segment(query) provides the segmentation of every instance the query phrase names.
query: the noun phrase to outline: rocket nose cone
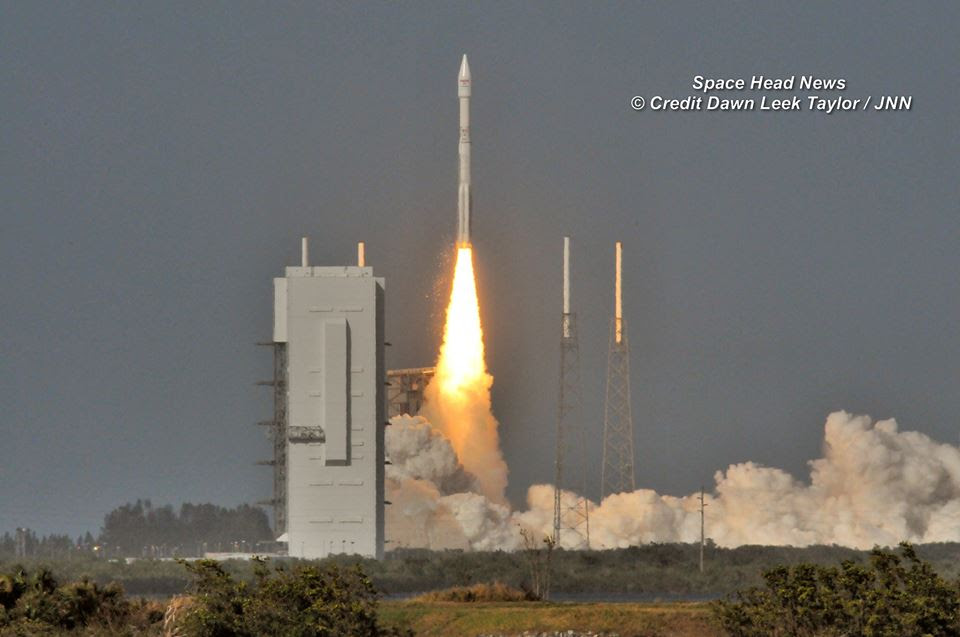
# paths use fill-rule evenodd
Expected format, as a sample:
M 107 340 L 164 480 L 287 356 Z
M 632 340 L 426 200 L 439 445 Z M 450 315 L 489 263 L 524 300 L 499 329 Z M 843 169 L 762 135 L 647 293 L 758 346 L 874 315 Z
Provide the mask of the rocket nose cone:
M 471 76 L 468 62 L 466 54 L 464 54 L 462 60 L 461 66 L 459 72 L 459 79 L 463 79 L 467 80 L 471 79 Z

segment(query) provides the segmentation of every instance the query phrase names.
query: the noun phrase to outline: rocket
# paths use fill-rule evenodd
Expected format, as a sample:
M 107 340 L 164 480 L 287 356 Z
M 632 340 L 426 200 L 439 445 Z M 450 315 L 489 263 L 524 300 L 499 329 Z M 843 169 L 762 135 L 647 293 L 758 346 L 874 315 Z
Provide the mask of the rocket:
M 469 117 L 471 90 L 471 76 L 466 54 L 464 55 L 458 74 L 459 120 L 459 177 L 458 200 L 458 224 L 457 245 L 461 247 L 468 247 L 471 243 L 471 211 L 472 205 L 470 160 L 471 152 Z

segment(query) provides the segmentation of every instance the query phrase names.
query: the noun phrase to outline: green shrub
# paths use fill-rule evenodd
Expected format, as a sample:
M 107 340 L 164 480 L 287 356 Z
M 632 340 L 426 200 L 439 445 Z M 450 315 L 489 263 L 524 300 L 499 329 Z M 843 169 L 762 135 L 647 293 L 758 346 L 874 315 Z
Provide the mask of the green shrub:
M 0 575 L 0 637 L 9 637 L 23 635 L 57 635 L 66 633 L 92 635 L 143 635 L 162 619 L 162 611 L 144 612 L 146 602 L 133 603 L 127 600 L 121 587 L 115 584 L 102 586 L 85 578 L 75 582 L 61 585 L 49 569 L 39 568 L 31 575 L 18 567 L 14 572 Z
M 894 637 L 945 637 L 960 634 L 960 592 L 956 583 L 949 583 L 937 574 L 930 564 L 919 559 L 911 545 L 903 543 L 899 554 L 874 548 L 868 566 L 844 560 L 839 568 L 807 564 L 777 567 L 764 572 L 765 588 L 752 588 L 739 592 L 731 600 L 716 602 L 714 608 L 716 616 L 728 633 L 735 637 L 826 637 L 831 636 Z
M 345 569 L 332 565 L 322 568 L 309 565 L 297 565 L 288 570 L 282 567 L 271 569 L 262 561 L 258 562 L 253 583 L 238 581 L 217 562 L 210 560 L 183 563 L 194 578 L 192 601 L 178 623 L 185 633 L 199 637 L 241 637 L 267 635 L 282 637 L 344 636 L 359 637 L 373 637 L 399 635 L 397 631 L 380 626 L 378 622 L 376 592 L 372 584 L 359 567 Z

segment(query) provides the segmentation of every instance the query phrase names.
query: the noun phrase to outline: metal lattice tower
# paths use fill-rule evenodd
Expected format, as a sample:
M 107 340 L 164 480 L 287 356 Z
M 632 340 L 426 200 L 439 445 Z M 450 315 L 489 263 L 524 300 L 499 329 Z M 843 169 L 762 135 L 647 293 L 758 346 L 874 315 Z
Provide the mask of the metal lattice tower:
M 569 237 L 564 237 L 563 284 L 563 308 L 561 328 L 558 414 L 556 438 L 556 466 L 554 504 L 554 537 L 560 546 L 573 549 L 589 549 L 589 506 L 586 497 L 586 464 L 583 451 L 586 442 L 584 429 L 581 421 L 579 351 L 577 333 L 576 316 L 570 309 L 569 262 Z
M 606 385 L 604 424 L 604 445 L 601 484 L 601 498 L 614 493 L 631 492 L 635 489 L 633 430 L 630 390 L 629 350 L 625 320 L 622 311 L 622 277 L 621 273 L 622 245 L 617 241 L 616 247 L 615 311 L 611 326 Z

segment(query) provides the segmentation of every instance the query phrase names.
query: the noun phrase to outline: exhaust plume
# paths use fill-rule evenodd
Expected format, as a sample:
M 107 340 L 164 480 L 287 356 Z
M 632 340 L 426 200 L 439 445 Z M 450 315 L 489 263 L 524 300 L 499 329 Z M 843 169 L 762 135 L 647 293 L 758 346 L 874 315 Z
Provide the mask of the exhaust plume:
M 425 404 L 421 412 L 433 426 L 443 433 L 467 471 L 475 477 L 478 491 L 492 501 L 502 504 L 506 502 L 504 492 L 507 482 L 507 467 L 499 449 L 498 424 L 491 411 L 490 394 L 493 379 L 486 369 L 483 338 L 472 258 L 472 248 L 468 245 L 459 247 L 449 303 L 446 314 L 443 340 L 434 377 L 425 391 Z
M 960 541 L 960 447 L 937 442 L 917 431 L 900 431 L 895 420 L 876 421 L 842 411 L 829 414 L 824 427 L 823 457 L 810 461 L 809 480 L 801 481 L 784 471 L 750 462 L 738 463 L 716 473 L 713 492 L 707 494 L 707 535 L 720 546 L 731 547 L 747 544 L 789 545 L 836 544 L 862 549 L 893 545 L 903 540 L 918 543 Z M 485 496 L 459 461 L 451 442 L 438 430 L 423 434 L 430 426 L 423 418 L 399 417 L 387 431 L 387 453 L 403 460 L 388 467 L 388 491 L 395 504 L 387 521 L 388 534 L 401 546 L 514 550 L 520 547 L 519 527 L 544 536 L 552 532 L 553 486 L 536 484 L 528 489 L 527 510 L 514 512 Z M 681 498 L 642 489 L 627 493 L 612 494 L 599 503 L 589 502 L 592 548 L 614 548 L 653 542 L 690 542 L 699 541 L 699 507 L 696 493 Z

